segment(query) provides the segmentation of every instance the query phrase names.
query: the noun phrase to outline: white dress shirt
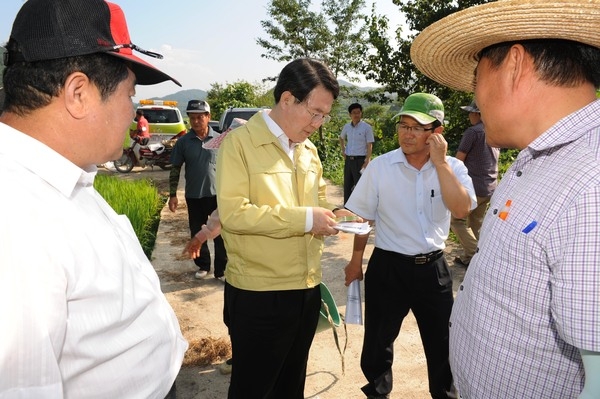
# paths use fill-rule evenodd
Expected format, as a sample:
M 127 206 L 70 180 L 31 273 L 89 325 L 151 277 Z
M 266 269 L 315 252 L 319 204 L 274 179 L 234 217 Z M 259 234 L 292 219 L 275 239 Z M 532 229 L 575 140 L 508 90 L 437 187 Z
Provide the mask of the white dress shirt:
M 377 157 L 370 162 L 347 202 L 345 207 L 363 218 L 375 221 L 375 247 L 407 255 L 414 255 L 444 249 L 449 232 L 451 214 L 443 201 L 438 175 L 434 165 L 429 161 L 419 170 L 410 165 L 400 148 Z M 471 200 L 471 210 L 477 203 L 472 181 L 464 164 L 455 158 L 446 156 L 446 160 L 460 183 L 467 191 Z
M 42 143 L 0 123 L 0 184 L 4 193 L 0 198 L 0 385 L 0 398 L 164 398 L 178 373 L 187 344 L 181 334 L 176 316 L 161 291 L 158 276 L 143 252 L 127 217 L 116 214 L 92 186 L 97 168 L 85 172 Z

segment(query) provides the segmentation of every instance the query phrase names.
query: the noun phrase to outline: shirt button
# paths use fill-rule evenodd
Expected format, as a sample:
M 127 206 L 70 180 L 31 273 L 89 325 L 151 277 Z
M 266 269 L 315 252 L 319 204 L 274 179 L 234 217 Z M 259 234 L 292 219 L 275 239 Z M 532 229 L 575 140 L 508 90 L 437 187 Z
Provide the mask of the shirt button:
M 522 175 L 522 171 L 518 171 L 516 174 L 518 178 L 519 177 Z
M 495 215 L 498 213 L 498 209 L 494 209 L 493 212 L 494 216 Z
M 464 287 L 462 284 L 460 287 L 461 292 L 463 289 L 464 291 Z

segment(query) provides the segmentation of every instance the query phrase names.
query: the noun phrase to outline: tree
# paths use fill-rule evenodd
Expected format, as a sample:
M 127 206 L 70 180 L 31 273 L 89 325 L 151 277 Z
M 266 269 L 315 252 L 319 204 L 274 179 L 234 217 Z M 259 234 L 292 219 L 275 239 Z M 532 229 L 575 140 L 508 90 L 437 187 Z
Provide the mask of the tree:
M 211 84 L 211 88 L 207 94 L 207 100 L 211 106 L 211 113 L 214 119 L 218 119 L 225 109 L 232 107 L 251 107 L 272 106 L 272 101 L 265 104 L 266 99 L 264 86 L 254 85 L 245 81 L 239 81 L 234 83 L 223 85 L 216 83 Z
M 366 16 L 360 13 L 365 4 L 363 0 L 323 0 L 320 12 L 310 10 L 311 0 L 272 0 L 266 10 L 273 20 L 262 20 L 261 24 L 270 39 L 257 38 L 257 43 L 267 51 L 261 57 L 286 62 L 299 58 L 313 58 L 322 60 L 330 67 L 335 76 L 344 76 L 350 80 L 357 81 L 351 74 L 360 72 L 360 56 L 358 43 L 366 41 L 366 27 L 364 23 Z
M 373 7 L 371 15 L 367 20 L 369 37 L 368 42 L 363 44 L 361 51 L 368 55 L 361 71 L 367 79 L 375 81 L 383 86 L 382 92 L 396 93 L 401 101 L 413 92 L 428 92 L 436 95 L 443 100 L 446 111 L 446 138 L 450 145 L 450 152 L 455 149 L 468 122 L 458 106 L 467 104 L 472 100 L 472 95 L 456 91 L 441 85 L 425 76 L 417 70 L 410 58 L 410 47 L 415 36 L 429 25 L 450 14 L 477 4 L 486 3 L 490 0 L 438 0 L 434 1 L 426 0 L 393 0 L 394 4 L 399 5 L 399 11 L 405 15 L 410 34 L 406 35 L 401 26 L 396 29 L 396 38 L 397 46 L 393 46 L 385 34 L 388 30 L 388 19 L 384 16 L 377 16 Z

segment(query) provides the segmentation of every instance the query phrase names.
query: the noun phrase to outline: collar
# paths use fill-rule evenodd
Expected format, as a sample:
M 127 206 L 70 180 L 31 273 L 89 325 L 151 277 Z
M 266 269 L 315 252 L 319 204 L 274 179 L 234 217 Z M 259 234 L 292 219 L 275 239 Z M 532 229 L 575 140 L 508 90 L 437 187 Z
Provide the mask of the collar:
M 400 163 L 405 165 L 407 167 L 418 170 L 407 161 L 406 155 L 402 151 L 401 147 L 390 153 L 390 157 L 389 160 L 390 164 Z M 421 169 L 418 171 L 423 171 L 428 169 L 434 165 L 431 162 L 430 157 L 428 159 Z
M 600 100 L 595 100 L 584 107 L 564 117 L 557 122 L 545 132 L 543 133 L 527 146 L 527 149 L 534 154 L 543 151 L 572 142 L 580 138 L 592 130 L 596 130 L 600 129 Z
M 196 131 L 193 128 L 189 130 L 191 131 L 189 132 L 193 133 L 194 137 L 202 141 L 203 142 L 207 140 L 209 138 L 213 138 L 214 133 L 215 133 L 211 127 L 209 125 L 207 134 L 203 139 L 198 136 Z
M 3 145 L 0 149 L 0 156 L 22 166 L 25 169 L 36 175 L 67 197 L 70 197 L 77 185 L 88 186 L 92 186 L 97 172 L 97 167 L 91 164 L 86 170 L 82 169 L 43 143 L 7 125 L 0 123 L 0 131 L 2 129 Z M 15 148 L 27 149 L 24 151 L 14 151 Z M 9 153 L 6 149 L 12 149 Z

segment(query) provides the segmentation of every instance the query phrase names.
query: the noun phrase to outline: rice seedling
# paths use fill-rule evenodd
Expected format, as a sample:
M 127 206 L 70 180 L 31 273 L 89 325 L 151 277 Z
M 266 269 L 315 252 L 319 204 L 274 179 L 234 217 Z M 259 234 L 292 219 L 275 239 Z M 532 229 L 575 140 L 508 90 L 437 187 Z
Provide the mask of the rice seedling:
M 164 199 L 159 194 L 157 190 L 150 181 L 142 179 L 129 181 L 118 179 L 117 177 L 105 175 L 97 175 L 95 181 L 94 185 L 97 190 L 114 210 L 119 214 L 123 214 L 128 217 L 138 238 L 147 257 L 150 259 L 156 237 L 156 233 L 160 219 L 160 213 L 164 203 Z

